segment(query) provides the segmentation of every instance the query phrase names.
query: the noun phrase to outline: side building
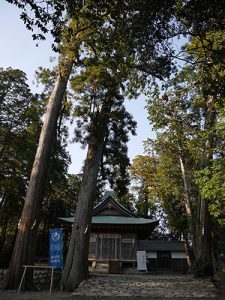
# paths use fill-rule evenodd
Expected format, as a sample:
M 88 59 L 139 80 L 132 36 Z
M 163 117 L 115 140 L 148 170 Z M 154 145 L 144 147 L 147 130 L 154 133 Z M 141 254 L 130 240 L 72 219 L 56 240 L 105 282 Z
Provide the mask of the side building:
M 89 245 L 89 264 L 93 270 L 100 270 L 111 273 L 119 273 L 124 272 L 128 269 L 132 271 L 136 270 L 137 262 L 137 251 L 146 251 L 146 256 L 149 270 L 158 271 L 162 270 L 185 271 L 187 267 L 186 259 L 183 244 L 178 242 L 176 250 L 173 247 L 171 242 L 163 241 L 158 241 L 148 240 L 151 234 L 158 224 L 159 220 L 144 218 L 137 216 L 117 202 L 111 193 L 106 193 L 106 195 L 101 203 L 94 208 L 92 218 L 92 228 Z M 74 220 L 74 216 L 69 218 L 58 218 L 63 225 L 69 227 Z M 180 261 L 175 263 L 173 260 L 175 256 Z M 174 254 L 176 251 L 177 255 Z

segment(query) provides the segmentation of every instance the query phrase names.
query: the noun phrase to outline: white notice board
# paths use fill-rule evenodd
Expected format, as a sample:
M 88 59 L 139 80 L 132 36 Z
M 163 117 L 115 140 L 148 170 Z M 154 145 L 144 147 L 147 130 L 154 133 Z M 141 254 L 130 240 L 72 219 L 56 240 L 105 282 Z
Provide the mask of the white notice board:
M 147 271 L 146 256 L 146 251 L 137 251 L 137 270 L 140 271 Z

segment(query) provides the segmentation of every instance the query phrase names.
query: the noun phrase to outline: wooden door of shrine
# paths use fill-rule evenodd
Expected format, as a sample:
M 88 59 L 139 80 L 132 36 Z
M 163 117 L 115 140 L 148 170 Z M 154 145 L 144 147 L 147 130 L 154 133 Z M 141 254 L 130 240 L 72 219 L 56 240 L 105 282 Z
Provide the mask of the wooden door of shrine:
M 171 252 L 169 251 L 158 251 L 157 253 L 158 267 L 164 269 L 170 269 L 171 267 L 172 260 L 171 259 Z
M 119 260 L 120 256 L 121 240 L 121 236 L 118 234 L 99 234 L 97 244 L 97 259 L 112 260 Z

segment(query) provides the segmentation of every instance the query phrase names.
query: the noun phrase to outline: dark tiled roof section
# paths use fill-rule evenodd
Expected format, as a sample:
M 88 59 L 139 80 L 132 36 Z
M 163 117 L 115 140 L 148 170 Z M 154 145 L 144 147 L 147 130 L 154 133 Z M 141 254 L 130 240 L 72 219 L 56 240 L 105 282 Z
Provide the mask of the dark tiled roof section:
M 157 225 L 159 220 L 140 218 L 127 217 L 119 216 L 93 216 L 92 219 L 92 224 L 111 224 L 130 225 L 140 225 L 153 224 Z M 65 222 L 73 223 L 74 221 L 74 217 L 70 217 L 66 218 L 57 218 Z
M 138 250 L 155 251 L 185 251 L 184 244 L 183 242 L 174 241 L 156 240 L 139 240 L 138 243 Z
M 121 214 L 122 215 L 131 217 L 135 217 L 135 215 L 130 211 L 122 205 L 115 200 L 112 196 L 108 196 L 104 198 L 104 200 L 93 209 L 93 216 L 98 214 L 100 211 L 104 209 L 106 205 L 110 202 L 114 205 Z

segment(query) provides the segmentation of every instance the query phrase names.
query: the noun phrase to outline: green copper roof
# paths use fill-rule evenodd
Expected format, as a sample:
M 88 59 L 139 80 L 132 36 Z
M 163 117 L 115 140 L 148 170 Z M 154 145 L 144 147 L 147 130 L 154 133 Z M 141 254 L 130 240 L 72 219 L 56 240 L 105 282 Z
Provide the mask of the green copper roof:
M 113 191 L 106 191 L 104 195 L 103 200 L 109 197 L 110 197 L 116 201 L 115 199 L 115 195 Z
M 113 224 L 136 225 L 140 225 L 149 224 L 157 222 L 157 220 L 141 218 L 130 217 L 118 216 L 93 216 L 92 219 L 92 224 Z M 73 223 L 74 221 L 74 217 L 69 217 L 67 218 L 58 218 L 61 220 L 67 222 Z

